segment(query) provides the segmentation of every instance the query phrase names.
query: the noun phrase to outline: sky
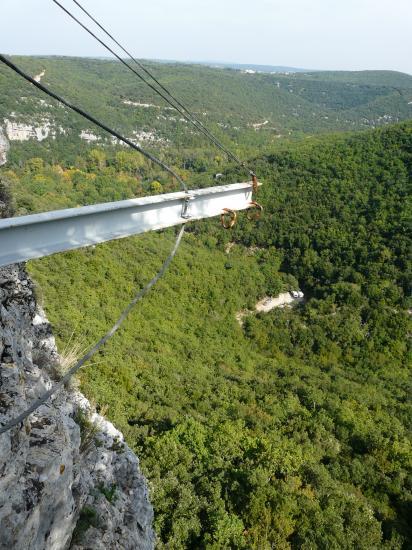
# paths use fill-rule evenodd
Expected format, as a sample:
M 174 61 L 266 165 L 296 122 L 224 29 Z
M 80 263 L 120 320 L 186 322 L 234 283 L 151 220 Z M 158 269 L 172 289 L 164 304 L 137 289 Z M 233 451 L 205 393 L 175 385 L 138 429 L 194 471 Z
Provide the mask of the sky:
M 137 57 L 151 59 L 169 59 L 185 61 L 213 61 L 275 65 L 324 70 L 350 70 L 385 69 L 402 71 L 412 74 L 412 0 L 115 0 L 78 0 L 98 19 Z M 107 57 L 107 52 L 80 28 L 50 0 L 1 0 L 0 52 L 10 54 L 40 55 L 38 54 Z M 80 13 L 72 0 L 58 0 L 76 14 Z

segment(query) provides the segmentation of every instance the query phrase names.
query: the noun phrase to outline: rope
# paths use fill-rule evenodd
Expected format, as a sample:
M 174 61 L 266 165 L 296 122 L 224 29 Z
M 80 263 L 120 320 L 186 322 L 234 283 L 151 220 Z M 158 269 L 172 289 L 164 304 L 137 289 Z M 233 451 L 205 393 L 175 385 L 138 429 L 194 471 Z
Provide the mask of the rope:
M 176 253 L 179 247 L 185 229 L 185 225 L 183 225 L 178 235 L 172 250 L 159 271 L 135 296 L 123 311 L 118 319 L 108 331 L 54 386 L 54 387 L 47 391 L 22 413 L 0 428 L 0 436 L 14 427 L 20 424 L 32 413 L 47 401 L 53 395 L 62 388 L 85 363 L 116 333 L 134 306 L 143 298 L 165 273 Z
M 162 161 L 138 145 L 137 145 L 117 132 L 98 120 L 88 113 L 77 107 L 71 104 L 63 98 L 52 91 L 41 83 L 36 81 L 30 76 L 0 53 L 0 61 L 6 65 L 26 80 L 42 91 L 46 94 L 80 115 L 118 139 L 137 151 L 172 175 L 181 185 L 184 191 L 187 192 L 187 188 L 186 185 L 180 176 L 171 168 Z
M 246 166 L 234 153 L 224 146 L 200 120 L 176 98 L 173 95 L 165 86 L 160 83 L 156 77 L 137 60 L 108 32 L 77 0 L 73 0 L 76 5 L 120 48 L 130 59 L 154 81 L 173 101 L 171 101 L 168 97 L 149 82 L 128 63 L 123 59 L 109 46 L 95 34 L 83 23 L 57 0 L 51 0 L 61 9 L 96 40 L 107 50 L 113 55 L 156 93 L 161 97 L 198 130 L 204 134 L 209 139 L 230 158 L 247 170 L 251 176 L 255 175 L 253 171 Z

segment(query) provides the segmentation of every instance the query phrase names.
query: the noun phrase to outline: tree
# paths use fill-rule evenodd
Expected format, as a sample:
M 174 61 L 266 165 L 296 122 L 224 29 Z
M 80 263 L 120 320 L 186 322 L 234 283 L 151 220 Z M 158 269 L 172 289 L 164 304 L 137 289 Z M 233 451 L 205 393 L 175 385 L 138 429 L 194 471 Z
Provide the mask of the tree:
M 4 175 L 0 175 L 0 218 L 5 218 L 12 217 L 14 213 L 13 200 L 11 192 L 10 183 Z
M 153 181 L 150 185 L 150 191 L 154 194 L 159 194 L 163 192 L 163 188 L 161 183 L 158 181 Z

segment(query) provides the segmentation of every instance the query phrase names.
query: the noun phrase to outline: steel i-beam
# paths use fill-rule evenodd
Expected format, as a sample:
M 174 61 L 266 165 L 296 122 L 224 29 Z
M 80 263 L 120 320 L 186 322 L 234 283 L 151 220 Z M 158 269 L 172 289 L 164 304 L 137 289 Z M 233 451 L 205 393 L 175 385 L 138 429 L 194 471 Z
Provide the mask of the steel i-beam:
M 237 211 L 247 209 L 250 205 L 252 194 L 252 183 L 248 182 L 194 190 L 187 193 L 180 192 L 61 210 L 0 220 L 0 266 L 42 257 L 55 253 L 84 247 L 149 231 L 161 229 L 185 223 L 190 220 L 198 220 L 220 215 L 225 208 Z

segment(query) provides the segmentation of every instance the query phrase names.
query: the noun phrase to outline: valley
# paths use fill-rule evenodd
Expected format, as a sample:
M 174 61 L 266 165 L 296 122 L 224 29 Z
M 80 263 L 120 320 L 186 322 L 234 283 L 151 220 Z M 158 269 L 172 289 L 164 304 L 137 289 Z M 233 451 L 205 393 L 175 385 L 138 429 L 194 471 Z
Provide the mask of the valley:
M 358 73 L 267 73 L 245 74 L 235 69 L 215 69 L 199 65 L 148 62 L 148 67 L 186 103 L 190 105 L 195 114 L 227 145 L 231 145 L 240 154 L 252 155 L 266 148 L 277 148 L 280 143 L 324 133 L 368 129 L 408 119 L 412 116 L 412 77 L 406 74 L 387 71 L 366 71 Z M 137 142 L 166 150 L 165 154 L 173 157 L 176 147 L 190 149 L 195 156 L 194 162 L 199 164 L 207 159 L 205 141 L 151 90 L 116 62 L 90 59 L 49 57 L 14 57 L 21 67 L 34 76 L 41 75 L 41 81 L 69 100 L 76 102 Z M 92 127 L 78 116 L 71 113 L 7 72 L 7 67 L 0 67 L 0 115 L 9 139 L 15 142 L 16 155 L 24 155 L 28 148 L 18 146 L 21 141 L 31 140 L 33 155 L 37 149 L 47 155 L 54 152 L 60 159 L 74 154 L 74 145 L 81 146 L 81 142 L 94 142 L 106 147 L 112 146 L 112 140 Z M 48 135 L 54 139 L 44 141 Z
M 263 184 L 256 199 L 265 207 L 261 220 L 250 221 L 241 213 L 234 229 L 226 232 L 216 219 L 189 223 L 182 247 L 167 274 L 127 320 L 117 336 L 100 353 L 95 364 L 81 370 L 81 390 L 122 431 L 129 446 L 136 452 L 149 482 L 159 548 L 234 548 L 255 549 L 342 548 L 404 550 L 411 545 L 412 466 L 411 415 L 411 291 L 412 77 L 394 72 L 265 74 L 187 65 L 153 63 L 153 70 L 189 104 L 220 138 L 253 166 Z M 137 154 L 121 147 L 64 109 L 41 102 L 42 97 L 0 67 L 0 126 L 10 142 L 6 163 L 0 169 L 0 196 L 7 194 L 17 215 L 171 191 L 177 184 Z M 167 230 L 49 257 L 27 264 L 61 350 L 71 342 L 84 349 L 104 333 L 134 293 L 154 275 L 171 247 L 175 231 Z M 127 134 L 159 152 L 193 188 L 212 185 L 219 171 L 221 183 L 243 181 L 245 174 L 204 142 L 113 62 L 70 58 L 21 58 L 17 61 L 44 81 Z M 239 311 L 254 311 L 258 302 L 301 289 L 305 296 L 297 305 L 236 318 Z

